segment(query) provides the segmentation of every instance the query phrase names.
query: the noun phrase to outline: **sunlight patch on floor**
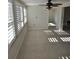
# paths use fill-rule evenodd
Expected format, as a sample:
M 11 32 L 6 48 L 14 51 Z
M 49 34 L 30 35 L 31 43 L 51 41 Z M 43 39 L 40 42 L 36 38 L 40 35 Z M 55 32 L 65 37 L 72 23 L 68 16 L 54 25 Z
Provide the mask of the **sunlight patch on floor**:
M 56 26 L 56 25 L 52 23 L 48 23 L 48 26 Z
M 70 34 L 64 31 L 54 30 L 54 32 L 55 32 L 59 35 L 68 35 Z
M 48 38 L 49 42 L 57 42 L 59 41 L 55 38 Z
M 60 37 L 60 39 L 64 42 L 70 42 L 70 37 Z
M 58 57 L 58 59 L 70 59 L 70 56 L 60 56 L 62 57 Z

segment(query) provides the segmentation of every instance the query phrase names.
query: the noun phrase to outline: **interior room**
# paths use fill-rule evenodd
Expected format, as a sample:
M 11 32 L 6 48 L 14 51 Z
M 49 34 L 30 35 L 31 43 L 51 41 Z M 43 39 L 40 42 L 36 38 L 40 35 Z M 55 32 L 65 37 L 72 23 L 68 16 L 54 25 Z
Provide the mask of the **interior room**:
M 8 0 L 8 58 L 11 59 L 70 59 L 70 0 Z

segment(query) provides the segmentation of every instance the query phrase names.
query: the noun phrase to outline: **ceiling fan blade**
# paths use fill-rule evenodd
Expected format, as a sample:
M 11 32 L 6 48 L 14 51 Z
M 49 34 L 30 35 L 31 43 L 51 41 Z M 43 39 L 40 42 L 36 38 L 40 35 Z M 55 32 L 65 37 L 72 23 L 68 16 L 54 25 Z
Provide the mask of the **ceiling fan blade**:
M 63 4 L 58 3 L 54 3 L 56 4 L 52 4 L 52 6 L 56 7 Z
M 53 0 L 48 0 L 48 4 L 49 3 Z
M 63 4 L 57 3 L 53 3 L 53 5 L 61 5 Z

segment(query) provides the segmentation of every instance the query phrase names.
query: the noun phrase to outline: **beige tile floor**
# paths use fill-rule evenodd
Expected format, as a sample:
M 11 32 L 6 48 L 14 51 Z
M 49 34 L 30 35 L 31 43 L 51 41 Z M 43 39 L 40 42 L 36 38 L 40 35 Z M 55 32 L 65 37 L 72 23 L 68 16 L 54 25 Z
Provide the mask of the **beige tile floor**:
M 54 32 L 52 32 L 54 34 L 46 33 L 45 30 L 28 30 L 28 32 L 23 43 L 18 55 L 17 54 L 17 59 L 62 59 L 62 56 L 66 57 L 65 56 L 69 58 L 67 59 L 69 59 L 70 51 L 70 43 L 68 42 L 64 42 L 59 38 L 61 37 L 57 36 L 58 35 Z M 48 38 L 52 38 L 51 37 L 57 38 L 55 39 L 59 41 L 57 42 L 49 42 Z M 50 32 L 52 31 L 48 31 Z M 66 59 L 65 57 L 64 59 Z

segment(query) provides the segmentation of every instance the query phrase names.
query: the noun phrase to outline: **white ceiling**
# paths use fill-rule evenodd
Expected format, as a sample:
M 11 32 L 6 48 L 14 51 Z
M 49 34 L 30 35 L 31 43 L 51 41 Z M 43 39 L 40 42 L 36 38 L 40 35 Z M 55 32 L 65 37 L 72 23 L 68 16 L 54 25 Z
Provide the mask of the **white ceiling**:
M 36 5 L 45 4 L 49 1 L 47 0 L 21 0 L 27 5 Z M 58 3 L 67 4 L 65 3 L 69 4 L 70 0 L 52 0 L 53 3 Z
M 49 0 L 23 0 L 24 2 L 29 3 L 45 3 Z M 54 2 L 69 2 L 71 0 L 51 0 Z

